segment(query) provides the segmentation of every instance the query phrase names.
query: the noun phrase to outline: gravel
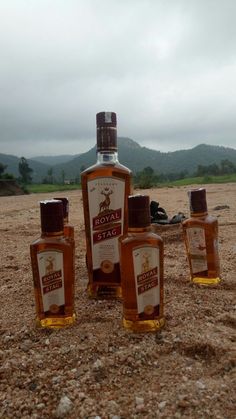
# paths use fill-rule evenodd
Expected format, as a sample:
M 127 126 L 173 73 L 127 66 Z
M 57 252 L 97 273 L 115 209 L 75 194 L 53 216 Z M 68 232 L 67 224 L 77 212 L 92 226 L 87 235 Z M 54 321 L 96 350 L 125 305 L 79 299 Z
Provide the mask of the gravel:
M 87 275 L 85 264 L 85 245 L 81 191 L 71 191 L 66 193 L 70 201 L 70 222 L 75 225 L 76 245 L 76 296 L 75 300 L 77 319 L 75 326 L 59 330 L 44 330 L 36 328 L 34 298 L 28 245 L 39 235 L 39 200 L 51 198 L 51 194 L 30 195 L 0 198 L 0 228 L 2 243 L 0 254 L 1 259 L 0 292 L 0 418 L 41 419 L 65 418 L 74 419 L 89 419 L 198 418 L 235 419 L 235 342 L 236 308 L 235 304 L 236 272 L 235 252 L 236 220 L 236 184 L 221 185 L 207 185 L 207 192 L 209 212 L 218 217 L 220 228 L 220 251 L 222 271 L 222 281 L 220 286 L 209 288 L 195 286 L 189 282 L 189 273 L 181 231 L 177 225 L 169 230 L 160 230 L 165 246 L 165 304 L 166 326 L 161 332 L 148 334 L 133 334 L 122 328 L 122 304 L 118 302 L 104 302 L 89 300 L 86 293 Z M 171 217 L 179 212 L 188 213 L 187 187 L 154 189 L 141 193 L 147 193 L 163 207 Z M 213 211 L 218 205 L 230 207 Z

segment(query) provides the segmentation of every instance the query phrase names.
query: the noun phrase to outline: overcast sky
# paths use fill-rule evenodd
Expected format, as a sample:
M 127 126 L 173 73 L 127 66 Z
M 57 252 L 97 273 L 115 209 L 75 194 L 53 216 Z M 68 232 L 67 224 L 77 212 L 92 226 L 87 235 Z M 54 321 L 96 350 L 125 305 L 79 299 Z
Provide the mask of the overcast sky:
M 42 155 L 75 154 L 86 151 L 95 144 L 96 133 L 95 114 L 104 110 L 117 112 L 118 121 L 118 135 L 132 138 L 141 145 L 163 151 L 191 148 L 200 143 L 236 147 L 236 0 L 0 0 L 0 152 L 28 157 Z

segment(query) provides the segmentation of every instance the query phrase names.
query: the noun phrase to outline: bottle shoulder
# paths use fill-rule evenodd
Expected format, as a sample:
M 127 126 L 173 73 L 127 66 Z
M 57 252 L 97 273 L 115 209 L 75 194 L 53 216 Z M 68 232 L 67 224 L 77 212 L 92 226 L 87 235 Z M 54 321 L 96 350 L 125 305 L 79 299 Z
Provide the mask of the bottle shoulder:
M 85 177 L 94 176 L 92 175 L 96 174 L 96 177 L 101 176 L 107 175 L 107 172 L 118 172 L 123 173 L 126 175 L 130 175 L 132 174 L 131 170 L 126 167 L 118 162 L 114 162 L 116 163 L 97 163 L 91 166 L 82 172 L 81 175 L 82 179 Z
M 57 237 L 49 236 L 51 237 L 40 237 L 33 241 L 30 245 L 31 248 L 42 247 L 44 247 L 48 249 L 51 247 L 53 248 L 54 247 L 66 247 L 71 246 L 71 244 L 69 240 L 65 236 L 61 236 Z
M 129 232 L 119 238 L 120 244 L 124 245 L 132 243 L 143 244 L 147 243 L 148 244 L 156 244 L 163 245 L 163 240 L 160 236 L 153 232 L 149 231 L 145 232 Z
M 216 217 L 209 215 L 205 215 L 207 216 L 191 217 L 190 217 L 182 222 L 183 228 L 185 228 L 193 226 L 197 226 L 212 225 L 218 224 L 218 221 Z

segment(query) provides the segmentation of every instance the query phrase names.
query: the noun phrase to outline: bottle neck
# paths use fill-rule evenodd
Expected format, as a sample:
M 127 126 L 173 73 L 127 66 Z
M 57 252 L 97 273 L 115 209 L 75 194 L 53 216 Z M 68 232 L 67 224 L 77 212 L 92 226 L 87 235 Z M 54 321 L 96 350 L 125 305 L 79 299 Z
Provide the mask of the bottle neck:
M 190 213 L 191 217 L 195 218 L 196 216 L 196 218 L 200 217 L 204 217 L 208 215 L 208 212 L 207 211 L 201 212 L 195 212 L 191 211 Z
M 68 224 L 69 220 L 68 221 L 68 216 L 67 216 L 63 218 L 63 224 L 66 225 Z
M 118 162 L 118 153 L 116 152 L 111 151 L 108 151 L 104 152 L 97 152 L 97 163 L 109 164 L 113 163 L 113 164 Z
M 141 227 L 128 227 L 128 233 L 143 233 L 151 231 L 151 225 L 147 225 L 149 226 Z
M 51 237 L 58 237 L 58 238 L 63 236 L 64 234 L 64 232 L 63 231 L 51 232 L 43 232 L 42 230 L 41 235 L 42 238 Z

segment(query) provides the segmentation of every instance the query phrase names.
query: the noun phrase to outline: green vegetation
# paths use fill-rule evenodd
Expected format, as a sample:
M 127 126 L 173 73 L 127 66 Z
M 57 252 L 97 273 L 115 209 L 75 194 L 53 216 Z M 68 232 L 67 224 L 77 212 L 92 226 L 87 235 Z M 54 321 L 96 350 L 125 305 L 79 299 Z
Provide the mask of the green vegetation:
M 157 177 L 157 179 L 152 179 L 152 183 L 173 182 L 171 181 L 194 176 L 203 176 L 208 175 L 212 176 L 233 173 L 236 165 L 236 149 L 201 144 L 191 149 L 174 151 L 164 153 L 156 150 L 152 150 L 145 147 L 141 147 L 138 143 L 128 138 L 118 138 L 119 161 L 133 172 L 136 177 L 146 168 L 153 169 L 153 177 Z M 95 146 L 88 151 L 79 155 L 53 156 L 44 156 L 44 158 L 39 158 L 27 159 L 28 167 L 33 171 L 28 173 L 32 179 L 32 183 L 46 183 L 51 184 L 76 183 L 80 183 L 80 172 L 92 165 L 96 162 L 96 148 Z M 7 166 L 7 171 L 17 179 L 21 176 L 19 172 L 19 163 L 21 159 L 15 156 L 0 153 L 0 161 L 3 166 Z M 146 181 L 143 175 L 139 183 L 145 185 Z
M 211 164 L 207 166 L 203 166 L 199 165 L 195 173 L 191 174 L 184 170 L 178 173 L 155 173 L 151 167 L 146 167 L 141 171 L 134 175 L 134 184 L 136 188 L 147 189 L 153 186 L 178 186 L 194 184 L 200 184 L 217 183 L 221 183 L 236 182 L 236 165 L 226 159 L 221 161 L 219 166 L 216 164 Z
M 5 165 L 0 162 L 0 179 L 6 180 L 10 180 L 15 178 L 14 177 L 12 174 L 8 173 L 4 173 L 7 167 L 7 165 Z
M 157 184 L 159 177 L 156 175 L 155 174 L 153 169 L 149 166 L 137 173 L 134 177 L 134 183 L 141 189 L 147 189 Z
M 226 183 L 231 183 L 236 182 L 236 174 L 230 174 L 232 175 L 212 176 L 192 177 L 166 182 L 146 183 L 141 186 L 135 184 L 135 188 L 148 189 L 152 187 L 167 187 L 184 186 L 196 184 Z M 28 193 L 49 193 L 61 191 L 66 191 L 82 189 L 80 184 L 63 185 L 65 184 L 31 184 L 27 186 Z
M 233 174 L 217 176 L 210 176 L 194 177 L 176 180 L 169 183 L 166 183 L 165 186 L 182 186 L 194 184 L 201 184 L 222 183 L 231 183 L 236 182 L 236 173 Z
M 196 184 L 225 183 L 236 182 L 236 164 L 227 158 L 221 160 L 217 163 L 212 163 L 208 165 L 197 165 L 195 170 L 189 171 L 183 168 L 179 171 L 173 172 L 169 166 L 168 172 L 161 171 L 160 166 L 158 170 L 154 170 L 150 164 L 141 170 L 133 172 L 133 184 L 136 189 L 148 189 L 154 187 L 170 187 Z M 23 156 L 18 163 L 19 167 L 20 177 L 16 178 L 11 174 L 5 172 L 7 166 L 4 162 L 0 162 L 0 179 L 14 179 L 19 181 L 26 192 L 31 193 L 50 193 L 58 191 L 66 191 L 80 189 L 80 174 L 75 178 L 66 177 L 65 169 L 61 169 L 59 178 L 55 176 L 55 166 L 47 169 L 46 176 L 42 178 L 42 182 L 32 183 L 32 176 L 34 172 L 29 165 L 26 159 Z M 80 165 L 80 173 L 86 166 Z
M 20 182 L 24 185 L 30 184 L 32 181 L 32 177 L 33 169 L 30 168 L 28 163 L 26 159 L 23 157 L 22 156 L 19 162 L 18 168 L 20 175 L 20 179 L 19 177 Z
M 77 184 L 72 184 L 68 185 L 62 184 L 31 184 L 27 186 L 29 193 L 48 193 L 62 191 L 66 191 L 80 189 L 81 187 L 81 185 Z

